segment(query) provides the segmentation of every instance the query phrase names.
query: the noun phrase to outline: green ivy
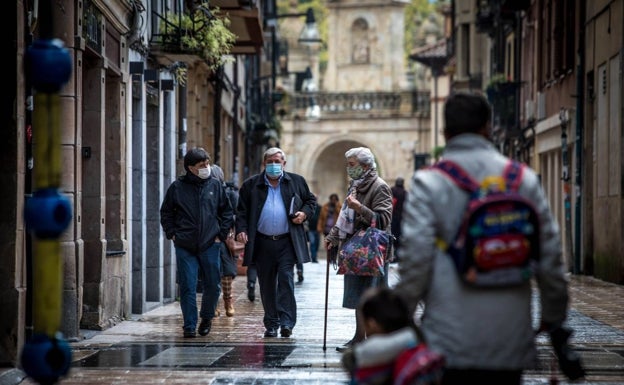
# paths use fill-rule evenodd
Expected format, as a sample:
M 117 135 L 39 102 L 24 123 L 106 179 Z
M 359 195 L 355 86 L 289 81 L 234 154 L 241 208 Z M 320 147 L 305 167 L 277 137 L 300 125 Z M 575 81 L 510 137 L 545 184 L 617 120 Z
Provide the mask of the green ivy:
M 232 59 L 228 56 L 236 40 L 237 36 L 229 30 L 230 23 L 230 19 L 225 15 L 220 14 L 219 9 L 213 9 L 209 12 L 205 9 L 200 7 L 191 14 L 186 13 L 182 15 L 174 14 L 166 14 L 166 22 L 169 26 L 173 26 L 180 34 L 180 42 L 182 50 L 196 53 L 208 62 L 211 69 L 215 69 Z

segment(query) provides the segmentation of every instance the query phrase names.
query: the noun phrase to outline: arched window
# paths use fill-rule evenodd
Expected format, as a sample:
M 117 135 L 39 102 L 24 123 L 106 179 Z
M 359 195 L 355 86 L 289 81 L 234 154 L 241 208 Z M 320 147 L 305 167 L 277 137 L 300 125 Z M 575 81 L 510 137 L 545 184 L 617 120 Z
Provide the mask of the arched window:
M 369 27 L 367 21 L 359 17 L 352 25 L 351 29 L 352 45 L 352 64 L 364 64 L 369 63 L 370 59 Z

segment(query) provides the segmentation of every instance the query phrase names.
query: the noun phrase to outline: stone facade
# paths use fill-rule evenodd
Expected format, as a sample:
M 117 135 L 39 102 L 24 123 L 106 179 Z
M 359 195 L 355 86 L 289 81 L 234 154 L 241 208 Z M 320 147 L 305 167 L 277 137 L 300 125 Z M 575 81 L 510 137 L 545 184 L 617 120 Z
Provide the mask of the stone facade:
M 404 177 L 408 184 L 414 169 L 414 153 L 431 153 L 430 105 L 414 108 L 415 93 L 408 89 L 403 44 L 405 1 L 362 2 L 353 0 L 327 3 L 329 33 L 327 70 L 322 76 L 320 92 L 314 99 L 319 105 L 320 119 L 307 119 L 303 110 L 289 110 L 282 122 L 283 129 L 280 144 L 288 156 L 286 169 L 304 175 L 321 203 L 325 202 L 330 194 L 337 193 L 343 200 L 348 184 L 346 174 L 344 152 L 353 147 L 369 147 L 375 155 L 380 176 L 392 186 L 397 177 Z M 389 98 L 399 101 L 390 105 L 383 102 Z

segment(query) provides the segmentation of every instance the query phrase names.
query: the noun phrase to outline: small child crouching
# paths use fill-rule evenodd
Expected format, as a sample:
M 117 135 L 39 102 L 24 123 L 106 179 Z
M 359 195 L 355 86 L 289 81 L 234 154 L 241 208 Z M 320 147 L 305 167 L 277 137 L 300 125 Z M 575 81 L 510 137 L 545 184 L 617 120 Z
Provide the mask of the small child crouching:
M 351 375 L 351 385 L 404 385 L 437 384 L 440 380 L 445 359 L 440 355 L 429 350 L 424 343 L 422 334 L 414 323 L 413 318 L 403 300 L 390 288 L 370 288 L 363 296 L 358 311 L 367 335 L 366 339 L 354 345 L 343 353 L 342 362 L 343 366 Z

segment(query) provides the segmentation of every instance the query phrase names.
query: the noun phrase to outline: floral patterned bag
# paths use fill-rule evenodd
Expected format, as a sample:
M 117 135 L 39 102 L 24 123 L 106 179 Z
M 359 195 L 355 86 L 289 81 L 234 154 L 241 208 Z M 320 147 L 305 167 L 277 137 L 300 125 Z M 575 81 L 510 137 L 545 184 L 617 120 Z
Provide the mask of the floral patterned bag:
M 370 227 L 358 231 L 342 245 L 338 255 L 338 267 L 337 274 L 355 275 L 364 276 L 382 276 L 385 274 L 386 252 L 389 245 L 390 235 L 386 232 L 377 228 L 375 219 L 373 220 Z

